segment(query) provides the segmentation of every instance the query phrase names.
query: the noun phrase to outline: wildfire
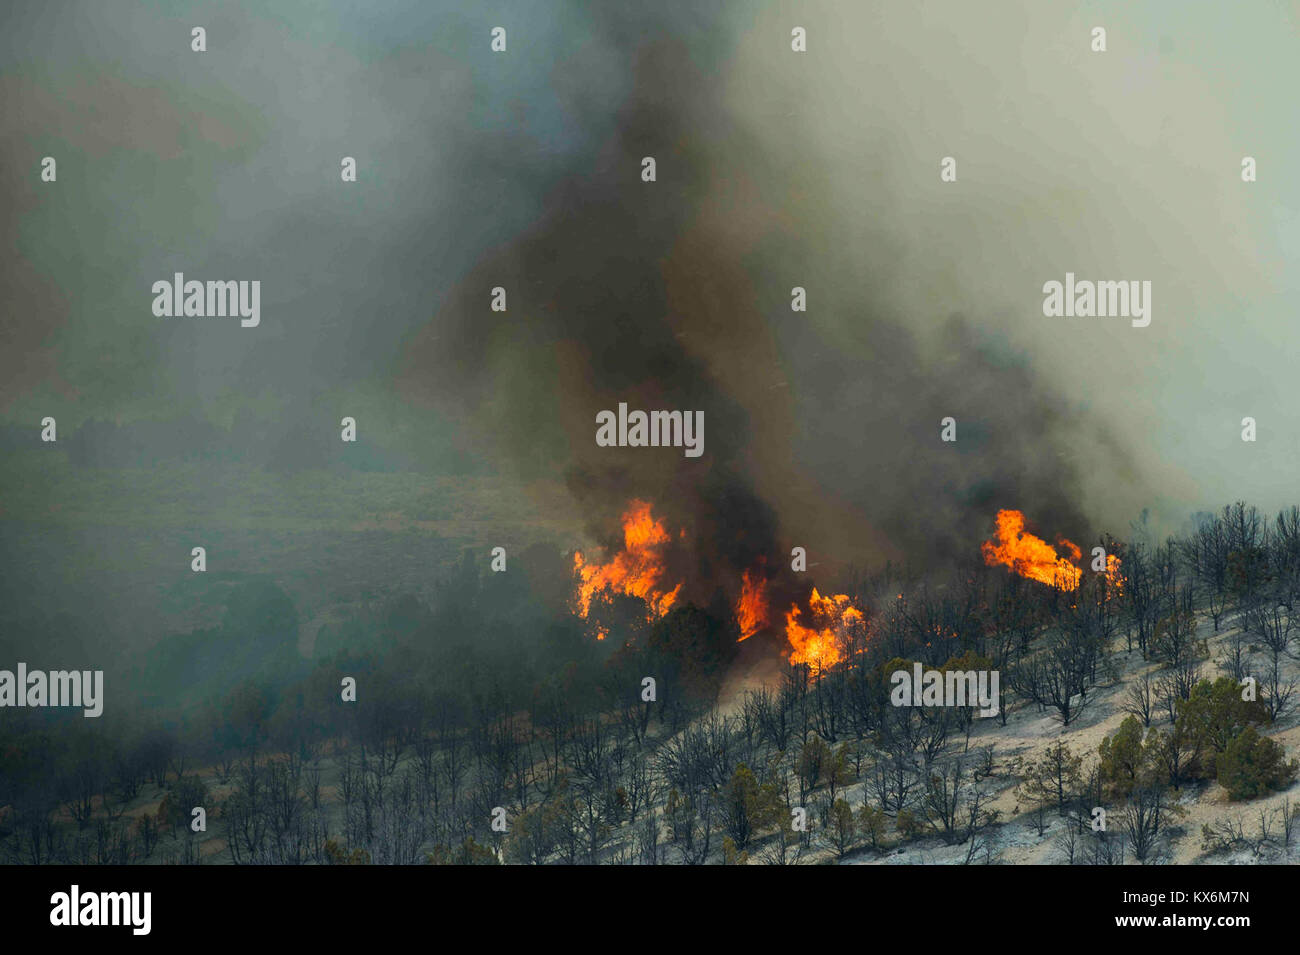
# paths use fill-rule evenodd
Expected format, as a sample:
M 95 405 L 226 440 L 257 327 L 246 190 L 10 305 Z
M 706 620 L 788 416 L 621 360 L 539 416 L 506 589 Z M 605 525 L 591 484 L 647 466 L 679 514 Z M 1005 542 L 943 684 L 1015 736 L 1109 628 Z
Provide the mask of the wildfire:
M 743 573 L 741 593 L 736 605 L 735 615 L 741 632 L 740 641 L 747 639 L 768 623 L 769 607 L 766 589 L 766 581 L 758 570 L 747 570 Z
M 1017 510 L 1003 509 L 996 515 L 996 531 L 998 542 L 986 541 L 980 546 L 986 563 L 990 566 L 1001 564 L 1011 568 L 1017 574 L 1068 591 L 1077 589 L 1081 576 L 1081 571 L 1077 564 L 1081 557 L 1081 549 L 1068 539 L 1061 538 L 1058 545 L 1069 556 L 1061 556 L 1056 548 L 1036 536 L 1024 532 L 1025 515 Z
M 986 563 L 990 566 L 1001 564 L 1010 568 L 1018 575 L 1044 583 L 1065 591 L 1072 591 L 1078 588 L 1082 576 L 1081 549 L 1069 539 L 1060 538 L 1056 547 L 1037 537 L 1024 531 L 1025 517 L 1019 510 L 1003 509 L 996 515 L 996 531 L 998 542 L 986 541 L 980 546 Z M 1106 557 L 1105 577 L 1110 585 L 1118 591 L 1120 584 L 1120 559 L 1113 554 Z
M 1110 588 L 1109 593 L 1115 595 L 1123 594 L 1122 578 L 1120 572 L 1120 568 L 1121 562 L 1119 558 L 1113 555 L 1107 555 L 1106 562 L 1107 565 L 1105 575 Z
M 790 662 L 808 664 L 816 673 L 844 662 L 847 654 L 847 639 L 851 631 L 866 622 L 862 611 L 853 605 L 849 596 L 844 594 L 822 596 L 814 586 L 809 600 L 807 625 L 800 622 L 804 611 L 796 604 L 786 612 L 786 634 L 790 647 Z
M 666 571 L 662 552 L 672 539 L 663 524 L 653 518 L 650 503 L 634 499 L 623 516 L 624 549 L 605 564 L 589 563 L 580 551 L 574 553 L 574 572 L 578 580 L 575 601 L 579 615 L 585 619 L 589 614 L 592 601 L 598 593 L 623 594 L 642 598 L 653 618 L 663 616 L 675 603 L 682 585 L 667 589 L 661 584 Z M 597 639 L 605 639 L 606 631 L 601 627 L 597 632 Z
M 575 613 L 586 621 L 600 595 L 623 595 L 641 598 L 651 619 L 661 617 L 676 605 L 683 584 L 667 587 L 667 549 L 674 539 L 662 521 L 654 519 L 651 503 L 633 499 L 622 516 L 623 547 L 605 563 L 590 561 L 579 551 L 574 554 L 575 591 L 573 601 Z M 793 603 L 785 613 L 785 633 L 789 646 L 789 662 L 809 665 L 815 674 L 844 663 L 856 649 L 860 649 L 867 617 L 846 594 L 823 595 L 814 587 L 806 604 Z M 742 574 L 740 593 L 733 607 L 741 642 L 773 624 L 769 583 L 761 560 Z M 607 627 L 595 621 L 590 622 L 597 640 L 604 640 L 608 635 Z

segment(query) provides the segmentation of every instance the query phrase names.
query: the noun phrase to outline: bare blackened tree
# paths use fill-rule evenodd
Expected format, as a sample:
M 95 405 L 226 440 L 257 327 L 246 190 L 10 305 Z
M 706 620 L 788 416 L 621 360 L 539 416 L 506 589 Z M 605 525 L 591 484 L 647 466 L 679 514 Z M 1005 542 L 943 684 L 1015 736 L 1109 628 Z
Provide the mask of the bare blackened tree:
M 917 740 L 911 716 L 911 708 L 891 708 L 892 718 L 882 725 L 882 730 L 877 742 L 879 752 L 867 784 L 875 796 L 875 800 L 886 812 L 897 813 L 907 807 L 914 791 L 921 781 L 921 768 L 916 754 Z
M 176 744 L 174 736 L 166 730 L 159 726 L 145 731 L 137 747 L 137 756 L 143 768 L 155 785 L 161 788 L 165 785 L 167 769 L 170 764 Z
M 832 669 L 822 674 L 811 688 L 813 726 L 821 737 L 830 743 L 836 742 L 844 731 L 846 722 L 849 673 L 846 668 L 841 667 Z
M 1123 865 L 1125 861 L 1125 842 L 1121 835 L 1102 830 L 1097 832 L 1085 831 L 1078 840 L 1080 845 L 1076 858 L 1077 864 L 1092 865 Z
M 637 860 L 642 865 L 657 865 L 664 861 L 661 841 L 662 831 L 659 820 L 654 812 L 646 812 L 634 835 Z
M 1275 518 L 1273 532 L 1270 538 L 1270 555 L 1269 562 L 1275 585 L 1277 599 L 1290 611 L 1300 595 L 1300 506 L 1294 506 L 1280 511 Z
M 966 776 L 960 758 L 949 760 L 945 764 L 934 767 L 927 776 L 922 796 L 922 810 L 925 818 L 932 828 L 941 835 L 947 845 L 954 845 L 957 841 L 958 823 L 962 810 L 962 793 L 966 783 Z
M 268 861 L 274 864 L 303 864 L 308 860 L 309 848 L 306 820 L 307 805 L 299 784 L 299 775 L 294 771 L 297 766 L 294 762 L 274 760 L 267 767 L 264 798 L 267 823 L 267 839 Z
M 544 788 L 548 793 L 554 789 L 563 770 L 565 746 L 574 718 L 569 698 L 556 686 L 547 686 L 540 692 L 532 710 L 532 723 L 539 733 L 540 747 L 544 776 Z
M 1129 845 L 1138 861 L 1145 861 L 1156 852 L 1162 830 L 1166 823 L 1169 810 L 1167 793 L 1162 785 L 1137 786 L 1131 793 L 1122 813 L 1122 822 Z
M 626 753 L 621 766 L 616 772 L 617 779 L 622 782 L 617 790 L 625 810 L 630 819 L 636 819 L 644 812 L 652 812 L 658 790 L 649 758 L 641 753 Z
M 1261 681 L 1262 701 L 1268 709 L 1270 719 L 1277 720 L 1291 709 L 1297 686 L 1295 681 L 1283 673 L 1282 660 L 1290 656 L 1295 634 L 1290 613 L 1285 606 L 1272 600 L 1266 601 L 1261 600 L 1254 603 L 1244 614 L 1244 626 L 1247 631 L 1258 638 L 1268 651 L 1269 661 Z
M 1011 685 L 1018 693 L 1042 706 L 1053 709 L 1062 725 L 1068 725 L 1088 705 L 1087 690 L 1095 685 L 1098 657 L 1103 653 L 1093 620 L 1085 612 L 1074 615 L 1063 627 L 1049 635 L 1043 647 L 1018 663 L 1010 672 Z
M 1199 678 L 1199 668 L 1194 663 L 1185 664 L 1178 669 L 1164 669 L 1155 681 L 1155 696 L 1157 704 L 1163 711 L 1169 723 L 1174 723 L 1177 718 L 1179 701 L 1188 698 L 1184 693 L 1190 694 L 1189 685 L 1193 687 Z
M 95 797 L 102 793 L 107 785 L 108 773 L 103 749 L 98 740 L 87 733 L 79 733 L 70 743 L 67 762 L 60 776 L 62 797 L 69 815 L 76 821 L 79 829 L 85 828 L 89 823 L 94 811 Z
M 1168 666 L 1175 669 L 1187 661 L 1201 658 L 1204 654 L 1204 644 L 1196 639 L 1197 620 L 1194 609 L 1193 592 L 1190 587 L 1182 587 L 1175 592 L 1169 614 L 1158 621 L 1152 636 L 1154 653 L 1165 661 Z
M 1229 636 L 1225 643 L 1225 655 L 1218 661 L 1218 665 L 1230 675 L 1239 684 L 1249 672 L 1252 653 L 1252 642 L 1247 631 L 1238 629 Z
M 1018 581 L 1013 585 L 1004 583 L 994 596 L 989 622 L 990 632 L 985 642 L 985 649 L 992 662 L 992 668 L 1001 673 L 1007 672 L 1012 665 L 1014 656 L 1020 648 L 1028 643 L 1017 629 L 1018 623 L 1028 617 L 1031 611 L 1025 598 L 1021 578 L 1009 574 L 1006 581 Z M 1006 726 L 1008 717 L 1007 694 L 1009 687 L 1009 680 L 999 680 L 998 716 L 1002 726 Z
M 948 845 L 969 844 L 964 862 L 970 864 L 983 846 L 982 834 L 997 819 L 997 813 L 987 808 L 992 797 L 968 771 L 963 758 L 953 758 L 929 773 L 922 798 L 923 813 L 927 821 L 941 836 Z
M 643 747 L 647 742 L 651 717 L 655 706 L 655 702 L 643 700 L 640 684 L 621 680 L 614 688 L 615 697 L 620 700 L 619 711 L 620 727 L 636 746 Z
M 1154 690 L 1154 682 L 1149 672 L 1145 672 L 1129 686 L 1125 701 L 1122 706 L 1123 711 L 1140 719 L 1144 728 L 1150 728 L 1152 715 L 1156 702 Z
M 789 711 L 782 698 L 764 686 L 747 693 L 744 704 L 758 728 L 760 738 L 776 750 L 783 752 L 789 748 L 791 729 L 789 718 Z
M 685 797 L 674 790 L 669 795 L 665 808 L 665 815 L 673 841 L 682 862 L 689 865 L 699 865 L 707 861 L 711 847 L 713 830 L 717 813 L 716 798 L 711 791 L 701 791 Z
M 256 864 L 263 859 L 263 849 L 267 834 L 269 821 L 263 793 L 262 769 L 254 758 L 241 765 L 239 776 L 235 789 L 223 803 L 221 815 L 226 829 L 227 844 L 233 860 L 236 864 Z
M 1124 580 L 1123 590 L 1129 609 L 1132 628 L 1136 631 L 1138 646 L 1143 658 L 1147 659 L 1152 636 L 1161 611 L 1160 596 L 1155 565 L 1150 549 L 1143 540 L 1135 540 L 1126 548 L 1127 558 L 1121 566 Z
M 1230 594 L 1228 570 L 1230 547 L 1226 527 L 1223 520 L 1212 515 L 1202 515 L 1191 536 L 1182 546 L 1183 554 L 1211 617 L 1215 634 L 1219 631 L 1220 624 L 1227 607 Z
M 1238 600 L 1248 604 L 1253 600 L 1268 576 L 1268 528 L 1255 507 L 1239 501 L 1223 509 L 1222 517 L 1228 542 L 1228 569 L 1229 587 Z

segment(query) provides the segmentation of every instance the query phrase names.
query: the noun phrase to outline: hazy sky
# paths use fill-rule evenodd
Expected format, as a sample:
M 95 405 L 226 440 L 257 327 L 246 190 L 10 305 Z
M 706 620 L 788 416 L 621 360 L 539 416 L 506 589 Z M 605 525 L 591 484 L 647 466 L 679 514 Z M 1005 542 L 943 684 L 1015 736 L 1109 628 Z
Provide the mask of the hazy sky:
M 1270 507 L 1295 500 L 1300 418 L 1295 371 L 1300 145 L 1293 105 L 1300 61 L 1295 3 L 654 3 L 638 14 L 600 3 L 108 3 L 7 3 L 0 18 L 0 167 L 5 183 L 0 419 L 27 425 L 53 413 L 68 427 L 94 416 L 132 420 L 192 412 L 227 426 L 242 407 L 284 423 L 350 412 L 386 420 L 389 443 L 452 427 L 511 462 L 530 437 L 548 434 L 559 456 L 591 453 L 592 412 L 617 390 L 607 381 L 581 389 L 552 416 L 549 395 L 608 370 L 608 354 L 593 346 L 567 367 L 563 323 L 543 314 L 561 281 L 597 288 L 609 273 L 573 264 L 532 301 L 528 275 L 515 274 L 516 326 L 489 326 L 456 303 L 481 300 L 499 263 L 538 263 L 579 202 L 607 194 L 634 147 L 658 154 L 665 229 L 633 214 L 597 243 L 654 256 L 658 315 L 690 367 L 738 407 L 749 428 L 711 436 L 768 501 L 786 498 L 829 534 L 856 513 L 869 525 L 932 486 L 937 509 L 973 499 L 991 507 L 1006 486 L 1031 497 L 1068 472 L 1063 493 L 1088 520 L 1118 530 L 1146 506 L 1168 521 L 1242 496 Z M 263 323 L 165 321 L 152 316 L 150 285 L 181 270 L 194 279 L 261 279 Z M 1042 285 L 1071 271 L 1083 279 L 1152 281 L 1152 324 L 1139 330 L 1123 319 L 1044 317 Z M 979 450 L 966 472 L 941 463 L 936 411 L 953 415 Z M 462 351 L 467 328 L 492 335 L 489 361 L 472 365 Z M 789 312 L 791 286 L 808 288 L 808 313 Z M 340 182 L 340 157 L 358 158 L 359 182 Z M 58 158 L 58 183 L 39 182 L 43 155 Z M 508 53 L 491 52 L 489 30 L 508 27 Z M 808 53 L 790 51 L 791 27 L 808 29 Z M 957 159 L 958 182 L 939 182 L 941 157 Z M 190 51 L 190 27 L 207 28 L 207 53 Z M 1107 53 L 1090 52 L 1092 27 L 1107 28 Z M 1239 440 L 1245 415 L 1259 420 L 1256 444 Z M 1257 158 L 1259 182 L 1242 183 L 1239 164 Z
M 1300 139 L 1292 103 L 1300 72 L 1300 5 L 1168 3 L 1014 4 L 778 4 L 747 33 L 729 75 L 733 101 L 748 120 L 771 129 L 773 181 L 806 163 L 820 174 L 785 204 L 805 210 L 807 241 L 849 273 L 833 289 L 836 303 L 867 293 L 932 331 L 951 313 L 962 313 L 980 333 L 1028 356 L 1033 368 L 1067 401 L 1106 421 L 1141 466 L 1141 486 L 1107 473 L 1104 458 L 1079 445 L 1090 514 L 1155 504 L 1171 514 L 1241 496 L 1271 505 L 1294 501 L 1300 440 L 1300 395 L 1293 370 L 1300 344 L 1296 313 Z M 1116 319 L 1043 317 L 1041 284 L 1069 272 L 1091 279 L 1146 279 L 1153 282 L 1153 321 L 1141 330 Z M 770 36 L 802 18 L 820 24 L 805 59 L 771 59 Z M 938 183 L 941 156 L 958 159 L 958 183 Z M 1240 441 L 1240 418 L 1250 415 L 1260 422 L 1257 444 Z M 1247 154 L 1258 160 L 1259 182 L 1242 183 L 1239 164 Z M 887 246 L 885 261 L 854 261 L 856 249 Z M 1089 50 L 1093 26 L 1107 28 L 1107 53 Z M 839 316 L 811 308 L 810 320 L 834 324 Z

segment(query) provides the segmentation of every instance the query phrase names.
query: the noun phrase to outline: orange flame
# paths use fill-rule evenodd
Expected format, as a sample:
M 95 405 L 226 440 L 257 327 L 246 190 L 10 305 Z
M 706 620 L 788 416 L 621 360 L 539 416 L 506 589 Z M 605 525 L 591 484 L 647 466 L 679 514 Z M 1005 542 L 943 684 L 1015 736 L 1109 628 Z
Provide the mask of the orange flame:
M 1002 563 L 1021 576 L 1055 587 L 1059 590 L 1075 590 L 1079 585 L 1079 578 L 1084 573 L 1078 567 L 1078 560 L 1084 554 L 1074 542 L 1061 537 L 1060 548 L 1070 556 L 1062 557 L 1053 546 L 1043 539 L 1024 533 L 1024 514 L 1018 511 L 997 511 L 997 544 L 987 540 L 979 546 L 984 555 L 984 563 L 992 567 Z
M 741 633 L 738 643 L 747 639 L 768 623 L 769 608 L 766 590 L 766 582 L 759 570 L 747 570 L 743 573 L 741 593 L 736 606 L 736 617 Z
M 808 627 L 799 621 L 804 611 L 796 604 L 786 612 L 786 636 L 791 648 L 789 660 L 794 664 L 808 664 L 815 674 L 844 662 L 847 655 L 846 641 L 851 629 L 865 622 L 864 613 L 852 604 L 850 596 L 843 594 L 822 596 L 814 586 L 810 597 Z
M 1119 558 L 1113 555 L 1108 554 L 1106 559 L 1107 565 L 1105 574 L 1109 588 L 1109 593 L 1116 594 L 1122 594 L 1123 590 L 1122 579 L 1120 573 L 1120 568 L 1121 562 Z
M 1081 548 L 1063 537 L 1057 546 L 1069 556 L 1060 556 L 1057 549 L 1038 537 L 1024 532 L 1025 515 L 1017 510 L 1005 509 L 998 512 L 996 518 L 997 543 L 985 541 L 981 546 L 985 563 L 990 566 L 1001 564 L 1010 568 L 1018 575 L 1044 583 L 1066 591 L 1072 591 L 1078 587 L 1082 572 L 1077 564 L 1081 557 Z
M 663 524 L 652 517 L 650 503 L 634 499 L 623 516 L 624 549 L 605 564 L 589 563 L 580 551 L 574 553 L 574 571 L 578 581 L 575 599 L 578 614 L 585 619 L 589 614 L 593 598 L 601 591 L 638 597 L 645 601 L 649 615 L 656 618 L 664 615 L 674 604 L 682 587 L 680 583 L 669 591 L 660 584 L 666 572 L 662 552 L 672 539 Z M 597 639 L 603 640 L 608 633 L 604 628 L 597 628 Z

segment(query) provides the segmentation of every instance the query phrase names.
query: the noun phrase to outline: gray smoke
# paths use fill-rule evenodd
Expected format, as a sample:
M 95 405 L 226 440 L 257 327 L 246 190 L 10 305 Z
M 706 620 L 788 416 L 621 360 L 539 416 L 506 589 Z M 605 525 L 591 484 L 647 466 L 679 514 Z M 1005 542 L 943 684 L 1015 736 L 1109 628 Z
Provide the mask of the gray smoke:
M 962 314 L 947 314 L 932 342 L 919 335 L 937 316 L 916 316 L 850 272 L 855 261 L 871 277 L 895 255 L 883 234 L 819 258 L 806 240 L 821 226 L 815 211 L 781 203 L 782 194 L 826 184 L 824 163 L 812 148 L 796 164 L 773 167 L 768 135 L 754 129 L 667 20 L 625 34 L 605 31 L 634 79 L 610 135 L 547 196 L 545 214 L 520 236 L 478 262 L 406 351 L 402 379 L 407 392 L 450 407 L 485 440 L 496 441 L 514 468 L 534 475 L 557 463 L 590 517 L 590 533 L 607 541 L 629 499 L 644 498 L 695 542 L 696 576 L 710 578 L 723 569 L 733 580 L 763 557 L 772 567 L 798 543 L 833 565 L 900 557 L 942 563 L 975 555 L 998 507 L 1019 507 L 1050 533 L 1087 539 L 1094 529 L 1081 507 L 1080 447 L 1099 449 L 1110 473 L 1131 482 L 1134 468 L 1102 422 L 1063 399 L 1026 358 L 980 327 L 981 301 Z M 606 448 L 595 445 L 595 415 L 623 401 L 631 408 L 704 410 L 707 451 L 697 462 L 672 449 Z M 809 288 L 810 313 L 791 312 L 791 287 Z M 940 442 L 940 420 L 957 418 L 958 442 Z M 508 311 L 489 309 L 489 289 L 507 289 Z M 657 160 L 658 182 L 641 181 L 641 159 Z

